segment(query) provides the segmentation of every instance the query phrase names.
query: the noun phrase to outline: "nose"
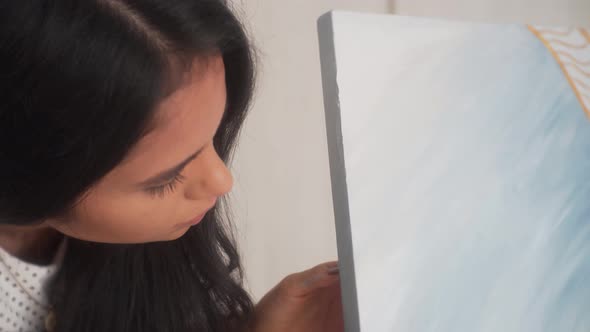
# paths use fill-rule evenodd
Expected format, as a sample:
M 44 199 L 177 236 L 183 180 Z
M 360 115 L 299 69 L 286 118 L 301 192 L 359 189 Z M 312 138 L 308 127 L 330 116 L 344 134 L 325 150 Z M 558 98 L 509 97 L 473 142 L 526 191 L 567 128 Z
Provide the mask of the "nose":
M 202 151 L 202 153 L 197 159 L 193 161 L 194 167 L 192 164 L 190 177 L 192 181 L 188 183 L 185 188 L 185 197 L 192 200 L 198 200 L 216 198 L 222 196 L 230 191 L 233 186 L 233 176 L 223 161 L 215 150 L 216 149 L 212 146 Z

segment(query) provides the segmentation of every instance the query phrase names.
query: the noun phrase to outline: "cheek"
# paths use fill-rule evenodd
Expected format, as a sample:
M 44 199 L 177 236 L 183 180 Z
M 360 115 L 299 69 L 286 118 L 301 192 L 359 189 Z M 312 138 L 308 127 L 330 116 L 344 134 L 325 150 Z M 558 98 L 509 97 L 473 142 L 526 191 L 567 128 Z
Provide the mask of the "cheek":
M 179 198 L 175 197 L 167 197 L 163 199 L 152 199 L 141 193 L 121 195 L 110 195 L 90 194 L 65 217 L 63 221 L 53 226 L 68 236 L 88 241 L 111 243 L 138 243 L 171 240 L 182 236 L 188 229 L 178 229 L 173 226 L 183 221 L 182 216 L 177 215 Z

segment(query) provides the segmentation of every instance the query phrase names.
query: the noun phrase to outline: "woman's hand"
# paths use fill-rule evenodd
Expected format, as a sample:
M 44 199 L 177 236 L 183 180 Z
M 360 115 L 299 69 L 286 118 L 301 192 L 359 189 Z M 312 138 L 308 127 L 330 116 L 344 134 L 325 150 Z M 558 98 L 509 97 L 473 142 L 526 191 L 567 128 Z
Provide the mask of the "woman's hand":
M 339 272 L 337 262 L 330 262 L 315 267 L 306 271 L 290 275 L 282 281 L 266 295 L 262 299 L 256 306 L 252 332 L 343 332 L 344 328 L 339 280 Z

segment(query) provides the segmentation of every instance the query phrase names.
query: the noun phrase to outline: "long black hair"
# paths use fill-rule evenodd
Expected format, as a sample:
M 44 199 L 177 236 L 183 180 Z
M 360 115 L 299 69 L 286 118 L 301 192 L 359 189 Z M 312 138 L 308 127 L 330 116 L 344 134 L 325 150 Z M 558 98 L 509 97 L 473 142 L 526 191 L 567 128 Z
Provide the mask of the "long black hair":
M 27 225 L 63 215 L 77 203 L 85 192 L 118 164 L 151 126 L 157 104 L 182 83 L 182 77 L 194 59 L 220 53 L 223 57 L 226 69 L 227 109 L 213 144 L 223 160 L 229 161 L 235 141 L 249 105 L 254 83 L 254 64 L 251 46 L 240 23 L 223 0 L 34 0 L 34 1 L 0 1 L 0 224 Z M 232 331 L 248 319 L 254 305 L 242 286 L 242 269 L 229 224 L 221 209 L 217 208 L 208 214 L 203 222 L 176 241 L 129 245 L 100 244 L 70 239 L 60 269 L 50 285 L 50 302 L 56 315 L 56 331 Z

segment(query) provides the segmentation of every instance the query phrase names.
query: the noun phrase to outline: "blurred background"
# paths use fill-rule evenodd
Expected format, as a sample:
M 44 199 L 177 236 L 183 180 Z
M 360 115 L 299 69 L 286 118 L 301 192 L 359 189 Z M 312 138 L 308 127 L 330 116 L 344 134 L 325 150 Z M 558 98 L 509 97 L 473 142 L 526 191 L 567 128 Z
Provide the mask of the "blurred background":
M 590 27 L 590 0 L 306 0 L 232 0 L 236 11 L 245 23 L 259 52 L 259 75 L 257 93 L 253 107 L 243 132 L 233 168 L 236 181 L 233 200 L 239 242 L 244 261 L 247 286 L 256 300 L 288 274 L 309 268 L 319 263 L 337 259 L 336 242 L 330 183 L 316 23 L 318 16 L 332 9 L 420 16 L 441 17 L 490 22 L 509 22 Z

